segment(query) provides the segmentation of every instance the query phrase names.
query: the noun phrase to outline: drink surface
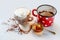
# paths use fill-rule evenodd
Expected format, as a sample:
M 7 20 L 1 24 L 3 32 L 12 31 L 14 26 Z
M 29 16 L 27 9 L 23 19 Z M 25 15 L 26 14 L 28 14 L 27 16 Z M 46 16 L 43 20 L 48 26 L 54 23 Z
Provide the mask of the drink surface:
M 39 12 L 40 15 L 45 16 L 51 16 L 55 15 L 51 12 L 47 11 L 46 11 Z

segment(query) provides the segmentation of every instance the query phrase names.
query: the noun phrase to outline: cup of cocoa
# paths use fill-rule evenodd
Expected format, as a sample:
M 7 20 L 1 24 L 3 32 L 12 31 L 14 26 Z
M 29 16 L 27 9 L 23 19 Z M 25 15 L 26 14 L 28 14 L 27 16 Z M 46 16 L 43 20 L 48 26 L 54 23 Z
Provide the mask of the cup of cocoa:
M 31 13 L 30 9 L 22 7 L 18 8 L 15 10 L 15 18 L 20 24 L 25 25 L 30 21 L 32 21 Z
M 56 8 L 52 6 L 47 4 L 44 4 L 39 6 L 38 5 L 37 9 L 33 9 L 32 11 L 32 15 L 36 17 L 37 17 L 37 21 L 38 23 L 42 23 L 44 27 L 48 27 L 52 26 L 52 25 L 54 21 L 55 16 L 57 12 Z M 35 10 L 37 13 L 38 14 L 35 14 Z

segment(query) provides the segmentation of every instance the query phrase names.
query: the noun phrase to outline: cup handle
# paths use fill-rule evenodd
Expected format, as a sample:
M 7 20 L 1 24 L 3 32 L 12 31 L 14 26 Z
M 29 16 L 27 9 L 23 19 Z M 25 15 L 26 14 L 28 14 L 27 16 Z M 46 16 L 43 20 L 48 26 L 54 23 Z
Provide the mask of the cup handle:
M 37 9 L 33 9 L 32 11 L 32 15 L 36 17 L 37 17 L 37 15 L 33 13 L 35 12 L 33 11 L 37 11 Z

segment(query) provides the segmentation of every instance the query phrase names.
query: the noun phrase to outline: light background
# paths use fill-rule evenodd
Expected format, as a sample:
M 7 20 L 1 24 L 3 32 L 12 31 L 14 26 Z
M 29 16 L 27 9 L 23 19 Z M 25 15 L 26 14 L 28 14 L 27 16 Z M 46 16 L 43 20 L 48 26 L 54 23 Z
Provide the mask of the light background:
M 60 40 L 60 1 L 58 0 L 0 0 L 0 40 Z M 42 36 L 37 36 L 32 33 L 20 35 L 20 34 L 13 32 L 6 32 L 6 26 L 5 26 L 1 24 L 4 20 L 5 21 L 14 14 L 15 9 L 21 7 L 25 7 L 31 9 L 31 10 L 38 7 L 40 5 L 43 4 L 49 4 L 53 6 L 57 9 L 57 15 L 55 16 L 55 20 L 54 20 L 56 25 L 55 29 L 57 30 L 55 30 L 57 34 L 55 35 L 50 35 L 52 34 L 48 35 L 50 34 Z

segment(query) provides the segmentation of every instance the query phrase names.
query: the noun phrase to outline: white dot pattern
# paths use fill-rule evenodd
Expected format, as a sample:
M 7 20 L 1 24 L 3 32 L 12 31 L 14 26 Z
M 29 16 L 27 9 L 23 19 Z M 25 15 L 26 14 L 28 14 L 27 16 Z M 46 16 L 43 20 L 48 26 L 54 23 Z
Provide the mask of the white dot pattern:
M 44 23 L 45 23 L 45 21 L 41 21 Z
M 48 20 L 48 18 L 45 19 Z
M 49 21 L 50 24 L 52 21 Z
M 47 26 L 46 23 L 45 26 Z
M 40 18 L 42 18 L 41 15 Z

